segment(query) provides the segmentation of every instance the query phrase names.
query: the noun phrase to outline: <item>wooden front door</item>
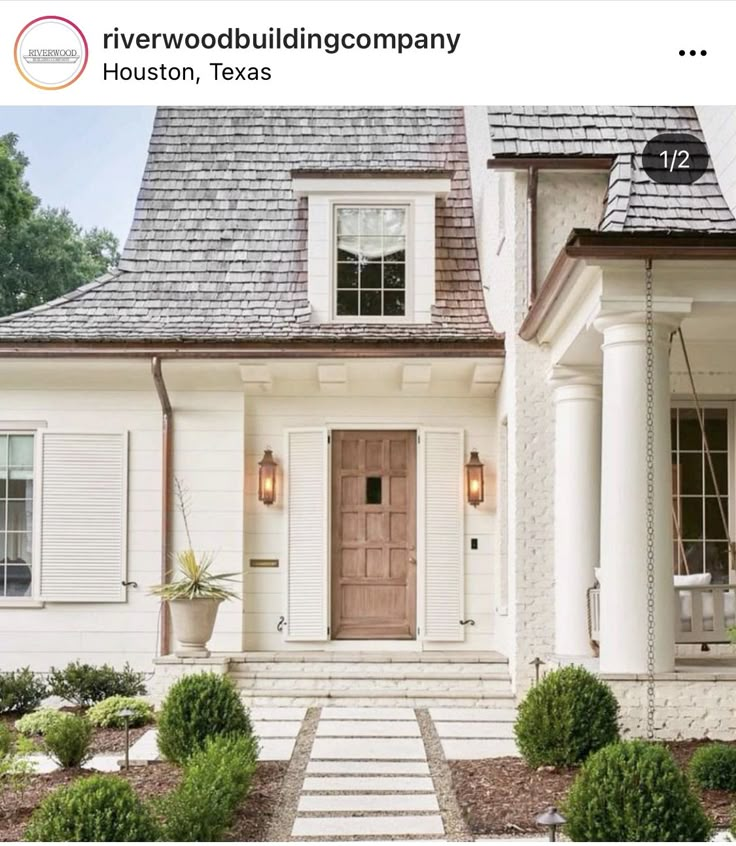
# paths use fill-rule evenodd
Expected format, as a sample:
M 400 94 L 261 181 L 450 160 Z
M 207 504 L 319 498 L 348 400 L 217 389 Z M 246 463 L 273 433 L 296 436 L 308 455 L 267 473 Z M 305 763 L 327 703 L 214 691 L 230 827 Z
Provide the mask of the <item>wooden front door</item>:
M 413 639 L 416 635 L 416 433 L 411 431 L 334 431 L 332 437 L 332 638 L 337 639 Z

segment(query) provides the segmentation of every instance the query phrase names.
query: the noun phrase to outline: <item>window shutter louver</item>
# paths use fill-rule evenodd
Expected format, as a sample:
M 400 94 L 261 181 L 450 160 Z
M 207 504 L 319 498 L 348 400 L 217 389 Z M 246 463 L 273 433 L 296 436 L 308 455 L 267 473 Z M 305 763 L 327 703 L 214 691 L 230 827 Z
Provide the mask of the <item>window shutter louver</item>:
M 64 602 L 117 602 L 125 600 L 126 544 L 127 522 L 127 434 L 75 434 L 44 432 L 41 437 L 40 592 L 42 600 Z
M 460 623 L 464 615 L 463 480 L 463 432 L 455 429 L 424 429 L 424 537 L 425 559 L 425 623 L 423 635 L 426 640 L 443 642 L 464 641 L 464 628 Z
M 287 489 L 286 506 L 288 514 L 287 527 L 287 641 L 323 641 L 327 639 L 328 613 L 327 587 L 328 561 L 328 454 L 327 433 L 325 429 L 290 430 L 287 434 Z

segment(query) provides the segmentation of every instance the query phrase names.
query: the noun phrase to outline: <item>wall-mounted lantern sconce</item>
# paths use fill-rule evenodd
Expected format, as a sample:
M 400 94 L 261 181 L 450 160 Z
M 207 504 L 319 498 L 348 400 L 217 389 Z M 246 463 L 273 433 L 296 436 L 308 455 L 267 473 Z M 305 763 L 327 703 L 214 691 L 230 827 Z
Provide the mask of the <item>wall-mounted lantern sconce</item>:
M 275 502 L 276 488 L 276 474 L 277 464 L 273 457 L 271 449 L 265 449 L 263 457 L 259 463 L 258 484 L 258 500 L 267 505 L 271 505 Z
M 467 501 L 471 506 L 476 507 L 484 501 L 484 466 L 479 458 L 477 450 L 472 450 L 468 461 L 465 466 Z

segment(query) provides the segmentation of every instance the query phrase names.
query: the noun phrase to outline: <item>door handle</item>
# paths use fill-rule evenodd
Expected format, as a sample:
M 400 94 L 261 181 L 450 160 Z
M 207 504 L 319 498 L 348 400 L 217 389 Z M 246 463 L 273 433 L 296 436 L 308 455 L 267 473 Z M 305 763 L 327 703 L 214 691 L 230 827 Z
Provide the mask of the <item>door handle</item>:
M 411 564 L 416 565 L 417 561 L 415 557 L 411 556 L 413 557 L 409 557 L 408 561 L 410 565 Z

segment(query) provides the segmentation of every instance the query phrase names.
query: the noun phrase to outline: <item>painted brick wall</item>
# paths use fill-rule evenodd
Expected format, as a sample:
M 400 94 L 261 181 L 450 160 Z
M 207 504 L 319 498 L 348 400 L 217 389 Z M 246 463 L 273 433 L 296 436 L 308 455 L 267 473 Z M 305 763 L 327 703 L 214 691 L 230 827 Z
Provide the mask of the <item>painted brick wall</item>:
M 705 676 L 686 681 L 657 680 L 655 684 L 655 729 L 657 738 L 670 740 L 700 738 L 732 740 L 734 723 L 733 705 L 736 694 L 736 680 L 720 681 L 708 680 Z M 607 680 L 621 706 L 622 729 L 624 734 L 633 737 L 646 736 L 646 682 L 639 680 Z
M 537 278 L 541 284 L 573 228 L 596 228 L 599 223 L 608 180 L 607 173 L 543 172 L 539 174 L 537 192 L 537 225 L 538 235 Z
M 496 630 L 498 648 L 508 654 L 517 691 L 524 692 L 533 678 L 533 669 L 529 663 L 536 655 L 545 658 L 553 646 L 553 483 L 554 429 L 552 395 L 547 380 L 550 364 L 547 350 L 521 340 L 517 330 L 526 313 L 527 288 L 526 175 L 488 171 L 486 163 L 491 153 L 485 109 L 471 106 L 465 111 L 473 187 L 473 199 L 488 310 L 495 328 L 506 333 L 506 358 L 503 380 L 498 396 L 498 420 L 508 420 L 508 456 L 507 525 L 498 530 L 507 532 L 509 616 L 498 616 Z M 563 202 L 557 206 L 558 222 L 554 219 L 555 206 L 551 202 L 545 212 L 548 226 L 564 240 L 570 228 L 570 210 Z M 560 247 L 549 241 L 545 249 L 549 255 Z M 576 194 L 572 190 L 565 195 L 573 202 Z

